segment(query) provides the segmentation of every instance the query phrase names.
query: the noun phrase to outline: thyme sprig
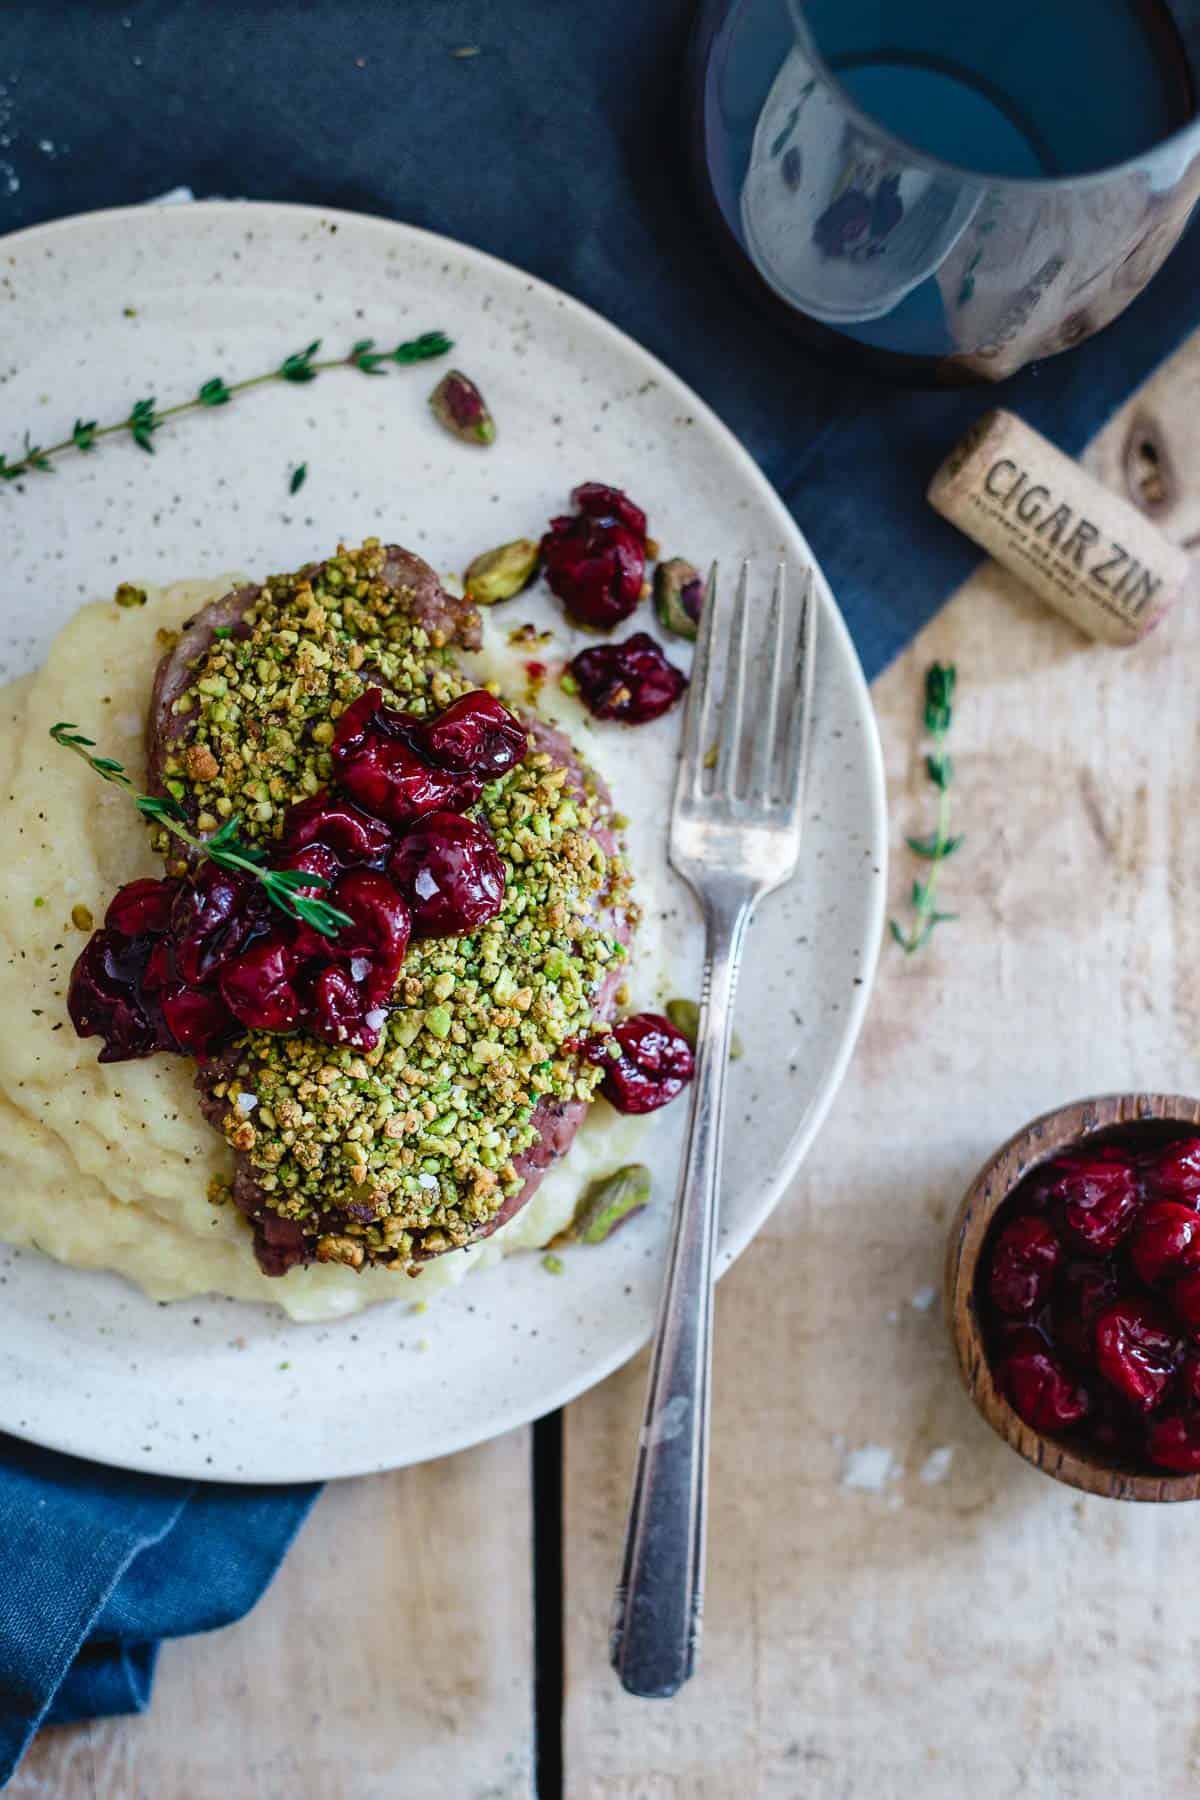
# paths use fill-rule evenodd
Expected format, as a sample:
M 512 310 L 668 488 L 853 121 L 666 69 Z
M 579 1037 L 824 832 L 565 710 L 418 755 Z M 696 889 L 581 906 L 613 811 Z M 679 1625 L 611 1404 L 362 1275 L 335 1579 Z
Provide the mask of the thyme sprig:
M 238 819 L 230 818 L 209 838 L 199 838 L 190 829 L 183 809 L 173 798 L 153 796 L 138 792 L 123 765 L 114 759 L 93 754 L 97 745 L 71 722 L 58 722 L 49 729 L 52 740 L 82 758 L 102 779 L 126 790 L 143 816 L 156 822 L 204 857 L 223 869 L 251 876 L 261 884 L 273 904 L 291 918 L 308 925 L 322 935 L 335 938 L 340 928 L 354 923 L 348 915 L 325 900 L 300 891 L 314 887 L 329 887 L 327 878 L 299 869 L 272 869 L 265 866 L 266 852 L 243 842 L 238 834 Z
M 0 483 L 11 482 L 31 473 L 55 473 L 54 460 L 67 451 L 90 453 L 101 440 L 126 433 L 147 455 L 155 452 L 154 436 L 167 421 L 190 412 L 229 404 L 235 396 L 274 382 L 302 384 L 315 380 L 320 373 L 349 367 L 371 376 L 383 375 L 388 364 L 404 366 L 445 355 L 453 345 L 441 331 L 431 331 L 386 350 L 376 350 L 374 339 L 358 339 L 345 355 L 320 358 L 321 340 L 314 340 L 301 351 L 289 354 L 278 366 L 261 374 L 230 383 L 218 375 L 204 382 L 192 397 L 161 408 L 153 395 L 136 400 L 125 418 L 101 427 L 96 420 L 77 418 L 68 436 L 43 448 L 26 431 L 21 450 L 11 457 L 0 452 Z
M 914 919 L 906 932 L 895 918 L 890 921 L 891 937 L 910 955 L 926 944 L 938 924 L 957 918 L 957 914 L 938 910 L 936 902 L 937 879 L 941 865 L 958 850 L 965 838 L 950 835 L 950 789 L 953 778 L 953 763 L 946 746 L 951 723 L 956 677 L 956 667 L 934 662 L 927 671 L 925 681 L 924 724 L 932 743 L 924 761 L 927 776 L 938 791 L 938 808 L 935 829 L 925 837 L 907 836 L 905 842 L 913 854 L 930 864 L 925 880 L 915 879 L 910 893 Z

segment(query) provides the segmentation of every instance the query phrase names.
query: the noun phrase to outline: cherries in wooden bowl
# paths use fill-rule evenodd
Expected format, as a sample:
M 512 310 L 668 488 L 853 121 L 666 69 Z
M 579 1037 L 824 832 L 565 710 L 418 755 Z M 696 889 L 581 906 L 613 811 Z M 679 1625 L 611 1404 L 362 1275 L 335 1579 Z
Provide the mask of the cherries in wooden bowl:
M 996 1154 L 965 1197 L 951 1239 L 946 1275 L 951 1325 L 966 1383 L 985 1417 L 1015 1448 L 1049 1473 L 1090 1491 L 1137 1499 L 1193 1498 L 1200 1495 L 1200 1103 L 1178 1097 L 1139 1095 L 1083 1102 L 1037 1121 Z

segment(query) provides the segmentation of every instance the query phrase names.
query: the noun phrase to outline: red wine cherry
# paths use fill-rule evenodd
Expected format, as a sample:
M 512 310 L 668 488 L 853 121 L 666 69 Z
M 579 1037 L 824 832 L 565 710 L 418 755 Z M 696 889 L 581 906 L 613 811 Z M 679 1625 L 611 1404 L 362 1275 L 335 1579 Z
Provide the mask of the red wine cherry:
M 399 841 L 389 863 L 389 872 L 411 909 L 413 935 L 418 938 L 459 935 L 477 928 L 498 913 L 504 901 L 506 880 L 504 864 L 489 832 L 481 825 L 451 812 L 429 814 L 415 823 Z
M 618 1111 L 628 1114 L 642 1114 L 658 1109 L 674 1099 L 694 1077 L 694 1057 L 688 1040 L 664 1016 L 642 1012 L 618 1022 L 611 1036 L 591 1040 L 584 1053 L 605 1071 L 600 1090 Z M 616 1045 L 617 1053 L 614 1057 L 611 1046 Z

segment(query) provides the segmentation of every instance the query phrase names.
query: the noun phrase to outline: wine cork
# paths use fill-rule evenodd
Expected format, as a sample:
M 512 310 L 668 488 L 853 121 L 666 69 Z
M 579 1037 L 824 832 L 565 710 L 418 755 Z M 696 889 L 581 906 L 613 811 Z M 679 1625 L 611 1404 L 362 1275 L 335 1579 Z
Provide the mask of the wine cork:
M 933 507 L 1018 576 L 1048 604 L 1093 638 L 1125 647 L 1139 640 L 1159 622 L 1178 596 L 1188 576 L 1189 558 L 1128 501 L 1111 492 L 1010 411 L 995 409 L 980 419 L 949 455 L 932 480 L 926 495 Z

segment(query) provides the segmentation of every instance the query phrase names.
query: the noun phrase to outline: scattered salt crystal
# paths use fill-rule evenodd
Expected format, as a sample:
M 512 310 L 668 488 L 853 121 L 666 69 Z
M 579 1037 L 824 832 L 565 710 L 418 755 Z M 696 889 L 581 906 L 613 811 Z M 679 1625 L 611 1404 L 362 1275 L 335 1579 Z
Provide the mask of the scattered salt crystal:
M 370 971 L 371 966 L 369 958 L 359 956 L 351 958 L 350 969 L 352 978 L 356 983 L 364 980 Z
M 930 1285 L 921 1288 L 911 1296 L 910 1304 L 913 1308 L 921 1312 L 928 1312 L 933 1306 L 936 1299 L 936 1289 Z
M 385 1022 L 386 1014 L 385 1010 L 381 1008 L 376 1008 L 367 1012 L 364 1016 L 364 1021 L 368 1028 L 374 1031 L 380 1030 Z
M 257 1106 L 259 1102 L 256 1096 L 250 1093 L 242 1091 L 237 1094 L 235 1101 L 235 1106 L 238 1112 L 247 1117 Z
M 418 1176 L 418 1185 L 424 1189 L 436 1189 L 438 1185 L 437 1179 L 432 1173 L 423 1173 Z
M 880 1493 L 890 1481 L 895 1480 L 900 1472 L 900 1465 L 895 1462 L 889 1448 L 874 1444 L 868 1444 L 848 1452 L 844 1460 L 841 1477 L 841 1486 L 868 1492 Z
M 930 1452 L 919 1470 L 919 1479 L 925 1484 L 935 1484 L 945 1479 L 949 1471 L 953 1459 L 954 1451 L 952 1446 L 941 1446 Z
M 885 1316 L 886 1323 L 893 1324 L 898 1323 L 898 1311 L 893 1308 L 888 1311 Z

